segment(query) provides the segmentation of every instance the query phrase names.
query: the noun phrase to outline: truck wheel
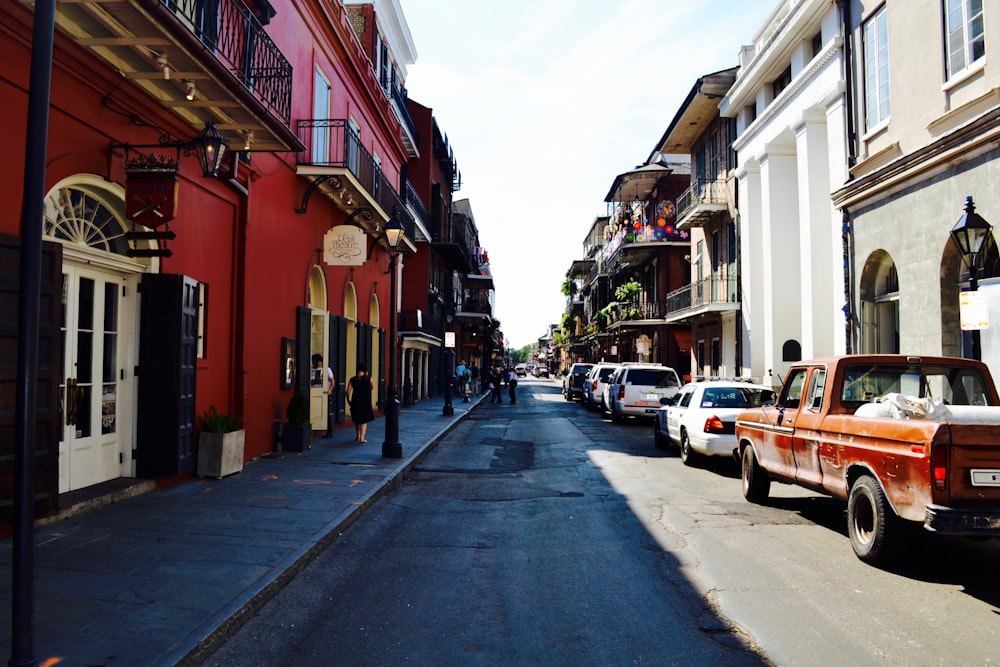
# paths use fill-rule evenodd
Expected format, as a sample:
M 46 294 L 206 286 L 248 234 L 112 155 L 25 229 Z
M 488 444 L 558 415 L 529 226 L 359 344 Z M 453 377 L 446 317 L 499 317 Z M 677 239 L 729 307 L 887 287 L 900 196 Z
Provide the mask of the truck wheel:
M 771 481 L 768 475 L 760 466 L 757 460 L 752 446 L 748 445 L 743 448 L 741 459 L 741 468 L 742 490 L 745 499 L 752 503 L 761 504 L 768 498 Z
M 682 428 L 680 432 L 680 456 L 682 463 L 688 466 L 692 466 L 697 460 L 699 454 L 691 449 L 689 438 L 686 429 Z
M 858 558 L 871 565 L 883 565 L 891 562 L 899 553 L 901 547 L 903 527 L 887 500 L 880 486 L 875 479 L 868 475 L 863 475 L 852 485 L 848 499 L 847 515 L 848 531 L 852 546 Z

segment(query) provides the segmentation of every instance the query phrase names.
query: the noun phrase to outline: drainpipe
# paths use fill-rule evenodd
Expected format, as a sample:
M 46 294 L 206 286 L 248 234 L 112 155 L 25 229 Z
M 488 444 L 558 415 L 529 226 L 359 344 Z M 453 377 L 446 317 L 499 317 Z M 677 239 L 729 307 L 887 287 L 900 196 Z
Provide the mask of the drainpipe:
M 851 170 L 856 163 L 856 111 L 854 99 L 855 70 L 853 42 L 854 36 L 850 9 L 852 0 L 838 0 L 837 4 L 841 13 L 844 42 L 845 114 L 845 134 L 848 171 L 848 181 L 852 180 Z M 843 310 L 845 315 L 846 353 L 853 353 L 857 347 L 857 340 L 855 286 L 854 230 L 849 210 L 845 206 L 842 210 L 842 237 L 844 272 L 844 291 L 845 303 Z

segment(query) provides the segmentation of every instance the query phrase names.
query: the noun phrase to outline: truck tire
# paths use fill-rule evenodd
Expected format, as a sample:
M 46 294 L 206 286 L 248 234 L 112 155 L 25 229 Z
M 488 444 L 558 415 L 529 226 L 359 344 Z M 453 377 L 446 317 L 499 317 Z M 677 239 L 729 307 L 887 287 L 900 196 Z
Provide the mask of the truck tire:
M 760 466 L 757 460 L 752 446 L 746 444 L 741 455 L 741 471 L 742 489 L 744 497 L 747 501 L 757 504 L 762 504 L 768 499 L 771 481 L 769 476 Z
M 863 475 L 855 481 L 851 488 L 848 499 L 847 514 L 848 531 L 852 546 L 858 558 L 871 565 L 884 565 L 893 561 L 900 553 L 903 537 L 903 527 L 901 521 L 889 504 L 878 482 L 869 475 Z

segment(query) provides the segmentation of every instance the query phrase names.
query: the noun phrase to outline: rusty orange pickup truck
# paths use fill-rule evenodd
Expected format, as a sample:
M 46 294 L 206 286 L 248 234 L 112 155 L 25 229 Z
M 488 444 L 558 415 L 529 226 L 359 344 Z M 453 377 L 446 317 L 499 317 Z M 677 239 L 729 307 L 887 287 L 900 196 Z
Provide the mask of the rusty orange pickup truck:
M 893 355 L 847 355 L 797 363 L 790 368 L 774 404 L 742 413 L 737 420 L 735 454 L 741 462 L 743 496 L 752 503 L 766 502 L 772 480 L 797 485 L 847 501 L 847 527 L 853 549 L 862 561 L 880 566 L 896 558 L 905 543 L 907 522 L 922 524 L 927 530 L 945 534 L 979 536 L 1000 536 L 1000 399 L 988 368 L 981 362 L 961 358 Z

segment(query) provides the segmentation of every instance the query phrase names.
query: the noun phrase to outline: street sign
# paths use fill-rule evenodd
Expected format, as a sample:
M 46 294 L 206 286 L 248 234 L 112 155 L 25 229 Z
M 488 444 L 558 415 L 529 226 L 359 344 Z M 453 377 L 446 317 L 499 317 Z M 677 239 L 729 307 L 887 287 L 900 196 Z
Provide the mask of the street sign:
M 981 330 L 989 328 L 989 311 L 985 291 L 960 291 L 960 318 L 962 330 Z

